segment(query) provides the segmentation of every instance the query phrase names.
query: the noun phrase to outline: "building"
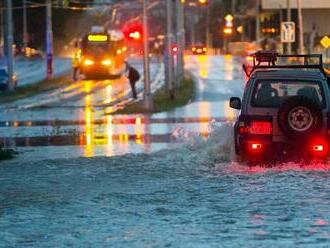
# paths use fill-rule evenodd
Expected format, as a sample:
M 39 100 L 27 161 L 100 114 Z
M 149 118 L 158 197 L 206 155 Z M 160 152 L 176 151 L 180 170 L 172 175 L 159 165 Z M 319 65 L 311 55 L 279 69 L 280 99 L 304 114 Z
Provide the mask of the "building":
M 321 38 L 326 35 L 330 35 L 330 0 L 301 0 L 302 13 L 303 17 L 303 21 L 304 37 L 305 45 L 309 51 L 313 50 L 318 45 Z M 296 24 L 298 23 L 297 10 L 297 0 L 261 0 L 261 20 L 265 29 L 265 25 L 268 28 L 262 31 L 268 31 L 272 30 L 271 28 L 276 31 L 273 35 L 279 35 L 279 23 L 282 21 L 286 21 L 287 13 L 287 3 L 289 2 L 291 10 L 292 19 Z M 298 24 L 296 29 L 299 30 Z
M 308 33 L 312 32 L 315 28 L 320 35 L 326 35 L 330 34 L 330 0 L 301 0 L 301 5 L 302 9 L 303 17 L 304 32 Z M 262 10 L 267 11 L 279 12 L 281 9 L 284 10 L 287 8 L 287 0 L 262 0 Z M 293 17 L 297 16 L 296 15 L 297 9 L 297 0 L 290 0 L 289 2 L 293 13 Z M 284 18 L 285 21 L 285 15 Z

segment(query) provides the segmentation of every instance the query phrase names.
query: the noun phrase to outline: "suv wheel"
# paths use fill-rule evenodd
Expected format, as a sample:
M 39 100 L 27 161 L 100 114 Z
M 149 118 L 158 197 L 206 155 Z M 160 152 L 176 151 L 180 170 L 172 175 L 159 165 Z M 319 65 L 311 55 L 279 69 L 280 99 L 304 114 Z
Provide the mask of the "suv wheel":
M 297 96 L 289 99 L 283 103 L 279 110 L 278 115 L 278 123 L 280 128 L 285 135 L 291 138 L 307 138 L 307 136 L 311 134 L 316 133 L 322 128 L 322 114 L 321 107 L 316 103 L 310 99 L 306 97 L 302 96 Z

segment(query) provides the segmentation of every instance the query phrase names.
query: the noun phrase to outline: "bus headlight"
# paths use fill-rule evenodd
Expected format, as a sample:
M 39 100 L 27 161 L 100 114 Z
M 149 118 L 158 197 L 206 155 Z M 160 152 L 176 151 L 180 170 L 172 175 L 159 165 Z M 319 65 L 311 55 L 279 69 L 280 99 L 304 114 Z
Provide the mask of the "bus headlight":
M 94 61 L 89 59 L 85 59 L 84 61 L 84 65 L 89 66 L 94 64 Z
M 102 65 L 106 66 L 110 66 L 112 63 L 112 61 L 110 59 L 106 59 L 102 61 Z

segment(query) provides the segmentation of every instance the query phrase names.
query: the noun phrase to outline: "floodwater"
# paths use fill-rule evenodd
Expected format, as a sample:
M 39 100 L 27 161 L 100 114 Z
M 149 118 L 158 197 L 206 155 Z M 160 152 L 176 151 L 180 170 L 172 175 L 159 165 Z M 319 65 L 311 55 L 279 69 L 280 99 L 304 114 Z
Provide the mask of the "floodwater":
M 1 112 L 0 129 L 3 135 L 13 138 L 21 153 L 15 160 L 0 162 L 0 247 L 308 247 L 330 247 L 330 163 L 320 164 L 282 163 L 269 168 L 260 166 L 251 167 L 236 162 L 233 155 L 231 122 L 236 114 L 228 108 L 228 97 L 241 95 L 243 88 L 238 62 L 229 57 L 205 57 L 189 58 L 187 67 L 197 79 L 197 92 L 195 98 L 188 106 L 166 113 L 162 113 L 151 116 L 111 116 L 94 104 L 101 99 L 116 99 L 116 95 L 98 85 L 96 92 L 87 91 L 74 102 L 75 106 L 70 107 L 72 102 L 66 101 L 57 109 L 58 102 L 47 103 L 48 108 L 37 109 L 21 108 Z M 20 106 L 36 102 L 23 102 Z M 81 82 L 84 88 L 89 82 Z M 110 82 L 114 90 L 117 84 Z
M 306 165 L 292 163 L 280 164 L 273 168 L 251 167 L 233 162 L 231 154 L 230 134 L 231 126 L 224 124 L 215 128 L 208 140 L 200 136 L 191 137 L 173 149 L 166 149 L 150 154 L 129 154 L 110 158 L 106 157 L 46 160 L 25 163 L 14 161 L 4 162 L 0 166 L 0 247 L 207 247 L 327 247 L 330 243 L 330 189 L 329 164 L 310 164 Z

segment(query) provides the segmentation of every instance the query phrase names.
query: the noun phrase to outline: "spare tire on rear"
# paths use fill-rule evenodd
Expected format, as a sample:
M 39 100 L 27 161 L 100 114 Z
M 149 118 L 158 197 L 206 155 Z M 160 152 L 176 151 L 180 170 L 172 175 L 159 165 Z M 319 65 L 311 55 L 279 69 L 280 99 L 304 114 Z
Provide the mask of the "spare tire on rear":
M 309 135 L 316 133 L 320 131 L 322 127 L 322 111 L 320 105 L 309 98 L 304 96 L 296 96 L 290 98 L 282 104 L 279 110 L 278 115 L 278 123 L 281 130 L 287 137 L 294 138 L 308 138 Z

